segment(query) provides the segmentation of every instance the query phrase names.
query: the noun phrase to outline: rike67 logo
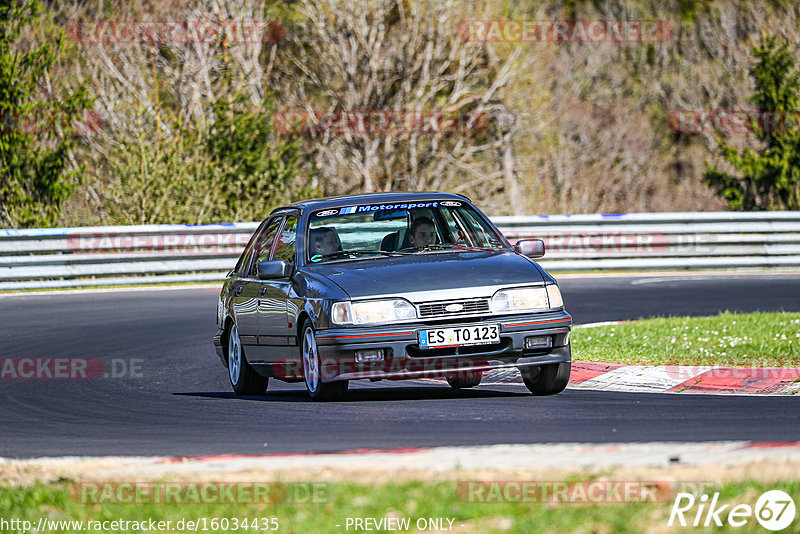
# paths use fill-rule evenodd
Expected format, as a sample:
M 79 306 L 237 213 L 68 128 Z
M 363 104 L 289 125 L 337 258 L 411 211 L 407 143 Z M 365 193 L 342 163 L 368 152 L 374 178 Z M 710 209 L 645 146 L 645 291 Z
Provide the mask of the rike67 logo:
M 772 531 L 780 531 L 786 529 L 794 520 L 796 512 L 795 504 L 791 496 L 780 490 L 769 490 L 759 497 L 754 508 L 747 504 L 719 504 L 719 492 L 714 493 L 710 499 L 708 494 L 703 494 L 698 498 L 689 493 L 677 493 L 668 521 L 668 526 L 678 525 L 682 526 L 707 527 L 713 526 L 722 527 L 726 524 L 731 527 L 742 527 L 751 522 L 753 518 L 765 529 Z

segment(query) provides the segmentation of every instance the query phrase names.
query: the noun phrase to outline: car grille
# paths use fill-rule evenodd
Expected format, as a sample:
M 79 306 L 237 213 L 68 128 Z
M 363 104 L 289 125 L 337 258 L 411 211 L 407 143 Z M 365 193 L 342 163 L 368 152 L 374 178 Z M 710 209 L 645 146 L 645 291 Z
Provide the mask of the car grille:
M 460 315 L 467 314 L 480 313 L 489 311 L 489 303 L 488 299 L 472 299 L 470 300 L 465 300 L 443 301 L 424 303 L 418 305 L 420 318 L 425 318 Z M 454 304 L 460 305 L 464 308 L 454 311 L 447 311 L 446 308 Z

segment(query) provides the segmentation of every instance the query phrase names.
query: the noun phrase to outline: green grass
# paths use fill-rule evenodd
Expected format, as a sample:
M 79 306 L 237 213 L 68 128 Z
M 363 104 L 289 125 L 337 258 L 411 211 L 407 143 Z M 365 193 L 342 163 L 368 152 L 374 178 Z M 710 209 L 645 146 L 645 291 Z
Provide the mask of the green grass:
M 510 503 L 492 504 L 465 502 L 459 498 L 456 482 L 407 482 L 381 485 L 365 485 L 350 483 L 337 483 L 329 487 L 329 499 L 321 503 L 290 503 L 266 505 L 146 504 L 85 505 L 68 492 L 68 483 L 40 484 L 24 487 L 0 487 L 0 518 L 29 520 L 35 524 L 43 515 L 52 520 L 86 520 L 172 521 L 174 525 L 181 519 L 190 520 L 220 518 L 277 518 L 280 533 L 344 533 L 347 517 L 376 518 L 393 517 L 410 518 L 413 524 L 418 518 L 454 518 L 454 532 L 510 533 L 565 532 L 643 532 L 650 529 L 665 530 L 672 504 L 671 498 L 659 503 L 609 504 L 544 504 Z M 770 489 L 782 489 L 800 503 L 800 480 L 768 484 L 752 481 L 725 485 L 704 491 L 709 494 L 720 491 L 719 503 L 748 504 L 753 506 L 759 495 Z M 722 529 L 743 533 L 763 531 L 752 517 L 746 527 Z M 800 532 L 800 521 L 796 520 L 785 532 Z M 238 532 L 263 533 L 267 530 L 239 529 Z M 224 530 L 198 528 L 198 532 L 227 532 Z M 77 530 L 67 528 L 50 532 L 72 532 Z M 705 532 L 702 528 L 691 531 Z M 177 532 L 174 526 L 169 531 Z
M 693 365 L 781 367 L 800 367 L 800 313 L 783 312 L 738 314 L 727 312 L 716 316 L 704 317 L 679 317 L 647 319 L 619 325 L 574 330 L 571 336 L 574 360 L 632 364 L 673 365 Z

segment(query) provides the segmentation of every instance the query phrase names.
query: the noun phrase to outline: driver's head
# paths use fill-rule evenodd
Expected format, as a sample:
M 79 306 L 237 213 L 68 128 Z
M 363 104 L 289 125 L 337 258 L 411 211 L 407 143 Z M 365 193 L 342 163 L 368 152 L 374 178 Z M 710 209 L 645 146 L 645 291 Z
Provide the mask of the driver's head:
M 338 238 L 334 229 L 330 227 L 318 227 L 320 228 L 313 229 L 311 237 L 313 254 L 319 254 L 324 256 L 333 254 L 338 251 L 340 244 Z
M 434 243 L 436 240 L 436 233 L 433 221 L 429 218 L 424 216 L 416 219 L 413 222 L 410 229 L 409 240 L 410 244 L 415 247 L 422 247 Z

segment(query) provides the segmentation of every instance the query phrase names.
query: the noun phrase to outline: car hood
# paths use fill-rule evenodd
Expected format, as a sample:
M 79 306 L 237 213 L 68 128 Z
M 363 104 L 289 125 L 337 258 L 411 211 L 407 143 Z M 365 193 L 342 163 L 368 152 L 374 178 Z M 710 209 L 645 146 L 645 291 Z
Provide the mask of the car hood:
M 509 251 L 465 251 L 461 252 L 441 252 L 377 258 L 308 266 L 307 270 L 326 277 L 346 291 L 353 298 L 361 298 L 403 295 L 413 301 L 433 300 L 457 297 L 453 294 L 456 289 L 465 296 L 490 296 L 498 287 L 528 284 L 540 284 L 544 282 L 542 274 L 533 262 L 525 257 Z

